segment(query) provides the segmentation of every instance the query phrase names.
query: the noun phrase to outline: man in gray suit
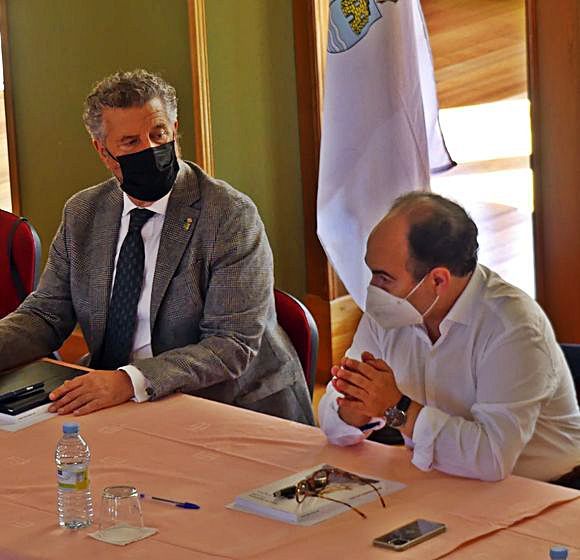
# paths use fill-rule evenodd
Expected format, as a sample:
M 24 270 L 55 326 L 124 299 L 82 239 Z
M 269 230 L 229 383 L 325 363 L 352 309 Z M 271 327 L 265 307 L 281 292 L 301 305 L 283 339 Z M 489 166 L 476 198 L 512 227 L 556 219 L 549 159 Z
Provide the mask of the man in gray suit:
M 59 348 L 78 322 L 88 345 L 90 372 L 65 383 L 51 394 L 53 412 L 83 414 L 134 399 L 140 402 L 179 391 L 310 424 L 313 423 L 312 408 L 301 367 L 291 343 L 277 323 L 274 304 L 272 255 L 261 220 L 252 201 L 225 183 L 209 177 L 198 166 L 180 159 L 177 144 L 177 101 L 174 88 L 155 75 L 139 70 L 114 74 L 98 83 L 85 102 L 84 122 L 102 162 L 114 174 L 111 179 L 75 194 L 65 205 L 62 221 L 50 249 L 48 261 L 37 290 L 13 313 L 0 322 L 0 365 L 4 369 L 44 356 Z

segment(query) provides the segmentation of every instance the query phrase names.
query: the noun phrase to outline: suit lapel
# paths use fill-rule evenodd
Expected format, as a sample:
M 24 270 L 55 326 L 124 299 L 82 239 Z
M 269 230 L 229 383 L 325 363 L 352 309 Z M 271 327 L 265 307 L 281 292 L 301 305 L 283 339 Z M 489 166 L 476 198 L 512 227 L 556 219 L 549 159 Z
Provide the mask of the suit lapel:
M 89 299 L 91 307 L 90 330 L 93 350 L 100 348 L 103 339 L 106 326 L 115 256 L 118 239 L 123 203 L 122 192 L 118 186 L 117 181 L 113 179 L 109 190 L 104 196 L 97 209 L 91 233 L 90 258 L 91 272 L 89 282 Z
M 193 205 L 201 197 L 196 172 L 186 164 L 180 160 L 180 171 L 169 200 L 161 236 L 153 283 L 151 301 L 151 332 L 152 332 L 161 303 L 171 281 L 194 231 L 199 217 L 200 211 L 199 207 Z

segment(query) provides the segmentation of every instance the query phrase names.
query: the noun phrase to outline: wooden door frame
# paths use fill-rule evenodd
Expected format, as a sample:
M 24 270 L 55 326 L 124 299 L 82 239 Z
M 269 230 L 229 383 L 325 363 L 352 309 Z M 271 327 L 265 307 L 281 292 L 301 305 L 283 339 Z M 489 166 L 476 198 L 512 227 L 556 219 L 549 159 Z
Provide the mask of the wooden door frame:
M 17 215 L 21 215 L 21 201 L 17 157 L 17 150 L 16 133 L 14 113 L 14 104 L 12 80 L 7 9 L 7 0 L 0 0 L 0 22 L 1 50 L 3 70 L 4 88 L 4 96 L 9 172 L 12 212 Z
M 537 299 L 553 323 L 559 341 L 580 343 L 580 292 L 578 288 L 580 273 L 580 160 L 580 134 L 578 126 L 580 115 L 580 4 L 575 0 L 561 0 L 557 3 L 546 0 L 526 0 L 528 67 L 528 85 L 531 104 L 532 136 L 532 153 L 531 164 L 534 180 L 534 238 Z
M 212 131 L 208 57 L 207 50 L 207 36 L 205 6 L 205 0 L 188 0 L 190 55 L 192 83 L 195 149 L 196 163 L 210 175 L 215 175 L 215 168 Z
M 317 370 L 317 380 L 322 383 L 329 379 L 331 366 L 340 360 L 350 345 L 355 330 L 362 313 L 344 287 L 328 261 L 317 236 L 317 219 L 316 214 L 323 97 L 323 80 L 326 57 L 326 32 L 328 13 L 328 0 L 293 0 L 294 36 L 301 166 L 303 192 L 304 232 L 307 274 L 307 292 L 305 302 L 314 316 L 319 330 L 319 348 Z

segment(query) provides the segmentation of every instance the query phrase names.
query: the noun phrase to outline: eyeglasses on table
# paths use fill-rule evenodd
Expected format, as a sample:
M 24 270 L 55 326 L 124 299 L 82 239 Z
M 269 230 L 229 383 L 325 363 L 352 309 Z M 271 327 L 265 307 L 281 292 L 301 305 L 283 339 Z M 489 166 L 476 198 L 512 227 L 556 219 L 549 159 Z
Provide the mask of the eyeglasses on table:
M 303 502 L 308 497 L 314 497 L 334 502 L 346 506 L 355 512 L 363 518 L 367 518 L 366 514 L 354 506 L 344 501 L 330 497 L 326 494 L 339 489 L 336 485 L 352 483 L 369 485 L 375 493 L 376 493 L 383 508 L 387 507 L 384 500 L 375 484 L 377 480 L 362 477 L 344 470 L 336 468 L 324 468 L 316 471 L 306 478 L 297 482 L 295 486 L 282 489 L 273 494 L 277 497 L 283 497 L 290 498 L 294 497 L 299 504 Z

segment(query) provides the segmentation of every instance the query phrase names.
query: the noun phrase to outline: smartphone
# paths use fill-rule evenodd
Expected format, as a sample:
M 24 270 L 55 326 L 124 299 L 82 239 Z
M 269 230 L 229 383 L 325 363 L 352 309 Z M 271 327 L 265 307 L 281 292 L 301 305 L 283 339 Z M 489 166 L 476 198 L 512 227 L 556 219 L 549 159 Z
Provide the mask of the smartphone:
M 447 527 L 443 524 L 422 519 L 417 520 L 400 527 L 373 540 L 373 545 L 399 551 L 405 550 L 432 537 L 445 531 Z
M 22 398 L 17 398 L 0 403 L 0 413 L 15 416 L 21 413 L 50 402 L 49 395 L 42 389 L 28 393 Z

